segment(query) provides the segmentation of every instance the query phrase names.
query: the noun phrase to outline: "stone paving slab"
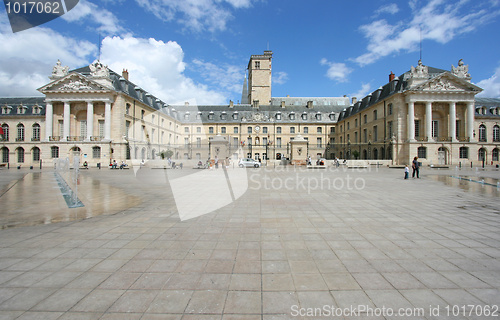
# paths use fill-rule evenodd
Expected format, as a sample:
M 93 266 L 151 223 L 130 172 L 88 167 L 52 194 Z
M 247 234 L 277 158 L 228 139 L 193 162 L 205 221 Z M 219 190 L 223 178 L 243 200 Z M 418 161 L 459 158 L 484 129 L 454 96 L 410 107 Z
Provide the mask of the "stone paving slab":
M 0 230 L 0 319 L 332 319 L 326 316 L 300 316 L 300 312 L 312 311 L 316 308 L 348 308 L 362 306 L 376 310 L 387 308 L 412 310 L 423 308 L 424 314 L 402 317 L 364 313 L 352 314 L 345 313 L 333 319 L 493 319 L 473 314 L 447 315 L 447 308 L 473 304 L 485 308 L 500 304 L 500 235 L 499 190 L 491 186 L 475 185 L 469 188 L 447 182 L 446 177 L 456 174 L 455 170 L 423 170 L 421 179 L 402 180 L 402 170 L 391 169 L 306 171 L 289 169 L 247 169 L 248 191 L 231 204 L 194 219 L 180 221 L 168 180 L 159 178 L 158 170 L 140 169 L 137 178 L 132 170 L 90 170 L 82 172 L 83 190 L 99 182 L 141 199 L 128 208 L 123 208 L 110 215 L 100 215 L 86 219 Z M 1 170 L 0 185 L 8 186 L 27 173 Z M 499 179 L 498 171 L 477 172 L 463 170 L 463 175 Z M 104 195 L 99 204 L 117 205 L 123 198 Z M 8 206 L 23 208 L 22 201 L 9 196 Z M 192 170 L 175 170 L 169 173 L 180 177 L 191 174 Z M 40 208 L 40 215 L 51 214 L 48 208 Z M 33 195 L 34 201 L 45 195 L 41 192 Z M 42 170 L 41 175 L 50 175 L 52 171 Z M 429 307 L 438 308 L 431 314 Z

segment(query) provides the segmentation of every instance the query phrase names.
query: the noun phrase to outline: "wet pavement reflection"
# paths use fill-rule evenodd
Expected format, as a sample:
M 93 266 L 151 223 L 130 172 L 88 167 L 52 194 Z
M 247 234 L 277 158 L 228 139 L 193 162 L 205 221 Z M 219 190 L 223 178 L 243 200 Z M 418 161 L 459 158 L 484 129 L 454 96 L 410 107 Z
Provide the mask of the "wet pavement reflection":
M 491 196 L 500 197 L 500 180 L 495 178 L 476 176 L 468 176 L 454 175 L 450 176 L 444 175 L 429 175 L 429 178 L 443 183 L 449 186 L 456 187 L 468 192 Z
M 49 171 L 26 173 L 22 178 L 10 182 L 0 193 L 0 229 L 13 227 L 26 226 L 84 219 L 102 215 L 110 215 L 140 204 L 141 198 L 129 194 L 118 188 L 110 186 L 88 176 L 80 175 L 78 182 L 78 197 L 83 203 L 85 207 L 69 208 L 64 199 L 53 172 Z

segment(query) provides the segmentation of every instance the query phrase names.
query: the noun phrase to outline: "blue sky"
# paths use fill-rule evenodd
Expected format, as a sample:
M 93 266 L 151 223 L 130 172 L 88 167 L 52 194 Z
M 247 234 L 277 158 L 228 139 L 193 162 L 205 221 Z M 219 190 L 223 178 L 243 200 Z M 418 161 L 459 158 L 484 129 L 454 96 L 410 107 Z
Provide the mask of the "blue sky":
M 389 73 L 402 74 L 417 64 L 420 55 L 419 46 L 422 37 L 422 58 L 423 64 L 447 70 L 461 59 L 468 65 L 473 82 L 485 89 L 481 96 L 500 97 L 500 0 L 458 1 L 435 0 L 427 1 L 412 0 L 406 1 L 260 0 L 80 0 L 79 4 L 65 15 L 39 27 L 13 34 L 10 28 L 5 10 L 0 8 L 0 96 L 37 96 L 36 88 L 48 83 L 52 67 L 58 59 L 72 69 L 87 65 L 97 59 L 99 37 L 101 33 L 101 61 L 118 73 L 125 68 L 129 70 L 130 80 L 170 104 L 188 102 L 202 104 L 224 104 L 231 100 L 239 102 L 246 67 L 251 54 L 260 54 L 268 48 L 273 51 L 273 96 L 355 96 L 360 98 L 387 82 Z

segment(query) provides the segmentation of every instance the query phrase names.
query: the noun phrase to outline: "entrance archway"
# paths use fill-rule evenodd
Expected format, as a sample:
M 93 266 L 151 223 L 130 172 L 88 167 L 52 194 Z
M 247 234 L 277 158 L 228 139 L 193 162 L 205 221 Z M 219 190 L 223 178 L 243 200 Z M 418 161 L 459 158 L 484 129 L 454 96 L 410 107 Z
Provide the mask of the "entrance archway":
M 440 147 L 438 150 L 438 164 L 441 165 L 447 165 L 448 163 L 448 150 L 444 147 Z

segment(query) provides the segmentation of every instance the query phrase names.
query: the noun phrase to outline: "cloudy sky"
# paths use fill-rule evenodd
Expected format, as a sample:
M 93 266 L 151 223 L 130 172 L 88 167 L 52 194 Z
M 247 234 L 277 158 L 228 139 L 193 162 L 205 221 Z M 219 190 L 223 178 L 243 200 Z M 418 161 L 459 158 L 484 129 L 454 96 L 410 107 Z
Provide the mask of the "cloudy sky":
M 0 97 L 31 96 L 39 94 L 36 89 L 49 82 L 48 76 L 57 60 L 73 69 L 87 65 L 97 59 L 101 42 L 101 61 L 119 74 L 124 68 L 130 72 L 130 80 L 170 104 L 186 101 L 201 104 L 221 104 L 240 100 L 245 71 L 250 54 L 261 54 L 268 48 L 273 51 L 273 96 L 351 96 L 362 97 L 386 83 L 390 72 L 400 75 L 418 63 L 422 43 L 422 62 L 426 65 L 448 70 L 461 59 L 468 65 L 473 82 L 484 89 L 482 96 L 500 98 L 500 44 L 498 40 L 500 27 L 500 0 L 425 1 L 415 0 L 403 1 L 263 0 L 81 0 L 75 8 L 63 16 L 38 27 L 13 34 L 4 8 L 0 8 Z

